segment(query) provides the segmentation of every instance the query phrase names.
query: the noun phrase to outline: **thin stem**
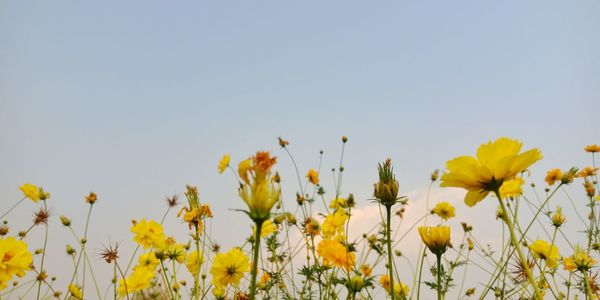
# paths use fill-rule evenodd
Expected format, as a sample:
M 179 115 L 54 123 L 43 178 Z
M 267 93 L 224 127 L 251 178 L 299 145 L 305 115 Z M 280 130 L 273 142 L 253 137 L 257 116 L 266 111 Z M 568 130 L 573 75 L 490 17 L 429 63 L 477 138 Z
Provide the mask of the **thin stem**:
M 522 251 L 516 236 L 515 230 L 513 224 L 508 216 L 508 212 L 500 194 L 498 189 L 494 191 L 496 195 L 502 210 L 502 217 L 504 221 L 508 227 L 511 239 L 511 241 L 517 252 L 520 260 L 526 272 L 528 278 L 530 282 L 533 287 L 536 299 L 542 299 L 542 295 L 537 284 L 530 268 L 529 267 L 527 260 Z
M 386 219 L 387 217 L 386 226 L 386 232 L 388 258 L 388 267 L 390 279 L 390 291 L 391 299 L 393 300 L 395 299 L 394 288 L 393 264 L 391 241 L 391 205 L 386 205 Z
M 262 228 L 264 220 L 256 220 L 256 230 L 255 235 L 253 259 L 251 273 L 250 299 L 251 300 L 256 299 L 256 283 L 259 253 L 260 251 L 260 235 Z
M 0 215 L 0 219 L 2 219 L 7 215 L 19 205 L 20 205 L 20 203 L 24 201 L 27 197 L 24 197 L 15 204 L 1 216 Z
M 437 280 L 437 299 L 440 300 L 442 299 L 441 279 L 441 254 L 436 254 L 437 262 L 437 270 L 436 274 Z
M 45 226 L 44 244 L 43 248 L 41 261 L 40 266 L 40 275 L 44 273 L 44 264 L 47 246 L 48 234 L 48 225 L 46 221 Z M 36 299 L 39 299 L 40 297 L 41 288 L 42 284 L 42 277 L 41 275 L 39 281 L 38 279 L 38 284 L 37 295 Z M 44 208 L 47 212 L 47 205 L 45 200 L 43 200 Z

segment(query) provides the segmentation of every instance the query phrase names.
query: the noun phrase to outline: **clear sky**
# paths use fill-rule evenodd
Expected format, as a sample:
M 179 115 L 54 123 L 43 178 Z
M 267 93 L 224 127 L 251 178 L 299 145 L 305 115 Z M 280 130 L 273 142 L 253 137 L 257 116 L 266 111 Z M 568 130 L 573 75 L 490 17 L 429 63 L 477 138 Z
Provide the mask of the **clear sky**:
M 50 226 L 59 227 L 58 215 L 70 215 L 81 229 L 86 209 L 83 198 L 90 190 L 99 193 L 91 230 L 94 250 L 111 240 L 124 241 L 123 248 L 131 247 L 128 229 L 130 218 L 160 218 L 165 209 L 164 197 L 183 192 L 185 184 L 199 185 L 201 199 L 212 203 L 216 216 L 212 226 L 227 248 L 248 234 L 248 220 L 230 208 L 243 208 L 233 176 L 216 174 L 216 165 L 222 154 L 231 153 L 234 164 L 261 149 L 272 150 L 280 159 L 285 201 L 293 202 L 297 187 L 290 161 L 277 146 L 277 136 L 286 137 L 303 173 L 319 164 L 318 150 L 324 150 L 323 171 L 337 165 L 342 134 L 350 138 L 346 152 L 344 192 L 353 192 L 365 205 L 376 177 L 376 163 L 390 157 L 394 160 L 403 193 L 416 193 L 427 184 L 429 173 L 456 155 L 472 154 L 480 143 L 505 135 L 523 140 L 526 148 L 540 147 L 546 159 L 535 166 L 538 180 L 550 167 L 584 166 L 588 161 L 581 147 L 600 142 L 600 1 L 295 1 L 232 2 L 226 1 L 100 1 L 1 1 L 0 11 L 0 212 L 20 198 L 18 186 L 26 181 L 42 185 L 53 194 L 49 204 L 55 217 Z M 28 202 L 14 214 L 28 217 L 17 228 L 25 227 L 34 208 Z M 184 228 L 171 215 L 168 230 Z M 466 210 L 464 205 L 457 207 L 474 218 L 484 210 Z M 60 252 L 69 233 L 55 237 Z

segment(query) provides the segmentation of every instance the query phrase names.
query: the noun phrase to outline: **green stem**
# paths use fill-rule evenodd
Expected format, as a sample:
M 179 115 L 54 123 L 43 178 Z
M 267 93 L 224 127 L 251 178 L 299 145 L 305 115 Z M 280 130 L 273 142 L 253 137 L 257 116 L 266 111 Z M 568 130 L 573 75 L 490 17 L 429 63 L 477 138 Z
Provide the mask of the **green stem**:
M 526 272 L 528 279 L 533 287 L 535 295 L 535 299 L 542 299 L 542 295 L 536 282 L 532 272 L 528 264 L 527 260 L 522 251 L 516 236 L 514 227 L 511 221 L 508 216 L 508 212 L 500 194 L 498 189 L 494 191 L 498 199 L 500 206 L 502 210 L 502 216 L 503 220 L 506 224 L 509 230 L 511 241 L 517 252 L 520 260 Z
M 386 219 L 387 217 L 386 226 L 386 232 L 388 258 L 388 266 L 390 281 L 390 291 L 391 299 L 393 300 L 395 299 L 394 288 L 393 264 L 392 250 L 391 244 L 391 205 L 386 205 Z
M 254 239 L 253 259 L 251 273 L 250 299 L 251 300 L 256 299 L 256 283 L 258 263 L 260 248 L 260 235 L 262 227 L 264 220 L 256 220 L 256 230 Z
M 442 299 L 441 279 L 441 254 L 436 254 L 437 262 L 437 270 L 436 274 L 437 280 L 437 299 L 440 300 Z
M 45 229 L 44 244 L 43 248 L 41 261 L 40 266 L 40 279 L 38 280 L 38 284 L 37 295 L 36 299 L 39 299 L 40 297 L 41 288 L 42 284 L 41 276 L 44 272 L 44 264 L 46 252 L 48 236 L 48 224 L 46 221 L 45 225 Z M 47 212 L 47 205 L 45 200 L 43 200 L 44 208 Z

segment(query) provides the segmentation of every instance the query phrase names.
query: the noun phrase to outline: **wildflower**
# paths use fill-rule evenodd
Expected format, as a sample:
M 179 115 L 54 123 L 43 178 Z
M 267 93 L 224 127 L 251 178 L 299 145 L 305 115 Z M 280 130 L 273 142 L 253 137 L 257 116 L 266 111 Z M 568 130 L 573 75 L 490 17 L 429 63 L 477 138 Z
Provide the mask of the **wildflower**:
M 152 220 L 146 221 L 146 219 L 143 219 L 138 222 L 135 222 L 130 231 L 135 234 L 134 241 L 146 249 L 152 246 L 159 247 L 165 239 L 165 235 L 163 229 L 161 225 Z
M 366 277 L 370 277 L 372 273 L 372 267 L 370 265 L 366 264 L 362 264 L 360 267 L 360 271 L 362 275 Z
M 77 299 L 83 299 L 83 295 L 81 290 L 78 286 L 74 284 L 70 284 L 68 287 L 68 289 L 71 294 L 71 296 Z
M 305 232 L 309 235 L 314 236 L 315 236 L 319 234 L 321 229 L 319 224 L 318 221 L 310 217 L 309 217 L 303 222 Z
M 259 287 L 262 289 L 266 288 L 266 287 L 268 283 L 271 278 L 270 274 L 268 272 L 264 272 L 259 281 Z
M 71 220 L 65 216 L 60 216 L 60 220 L 63 226 L 68 227 L 71 225 Z
M 570 272 L 577 270 L 581 272 L 587 272 L 593 266 L 596 264 L 596 260 L 592 259 L 581 247 L 577 246 L 576 247 L 574 254 L 569 257 L 563 259 L 564 269 Z
M 221 175 L 224 172 L 227 167 L 229 167 L 230 163 L 230 156 L 229 154 L 225 154 L 219 162 L 218 167 L 218 171 Z
M 187 269 L 192 275 L 196 275 L 198 273 L 203 262 L 203 253 L 200 251 L 193 250 L 188 253 L 185 264 Z
M 322 234 L 324 238 L 328 238 L 332 237 L 336 235 L 342 235 L 344 230 L 344 226 L 348 219 L 348 216 L 345 210 L 341 209 L 337 209 L 334 213 L 327 215 L 322 225 Z
M 42 208 L 40 208 L 34 215 L 34 219 L 33 221 L 34 225 L 48 224 L 48 220 L 50 215 L 48 211 L 46 209 Z
M 440 226 L 436 227 L 419 227 L 418 231 L 424 244 L 428 247 L 431 252 L 437 255 L 443 254 L 447 249 L 450 243 L 450 227 L 444 226 Z
M 391 285 L 390 276 L 386 274 L 387 275 L 384 275 L 380 276 L 379 281 L 380 284 L 384 289 L 385 290 L 389 292 L 391 287 Z
M 355 261 L 355 253 L 349 252 L 347 248 L 339 242 L 335 240 L 328 239 L 324 239 L 319 243 L 317 247 L 317 251 L 318 255 L 322 257 L 325 265 L 332 264 L 338 267 L 344 268 L 348 270 L 354 265 Z
M 433 171 L 430 177 L 430 180 L 433 182 L 437 181 L 437 180 L 439 177 L 439 171 L 437 168 L 435 171 L 434 169 L 434 173 Z
M 252 157 L 249 165 L 240 166 L 239 172 L 244 181 L 239 190 L 239 195 L 249 207 L 249 216 L 255 221 L 268 219 L 272 208 L 279 199 L 280 193 L 280 189 L 278 184 L 270 181 L 271 174 L 270 171 L 272 166 L 276 163 L 276 158 L 270 156 L 269 152 L 258 152 Z M 252 181 L 250 181 L 249 173 L 252 177 Z
M 455 208 L 450 203 L 446 202 L 440 202 L 432 209 L 431 213 L 436 215 L 445 220 L 447 220 L 454 217 L 455 215 Z
M 584 178 L 594 176 L 596 175 L 599 168 L 594 168 L 587 166 L 589 167 L 585 167 L 576 174 L 576 177 Z
M 562 213 L 562 208 L 559 206 L 558 205 L 555 212 L 551 217 L 551 219 L 553 226 L 558 227 L 565 223 L 566 219 L 566 218 Z
M 591 144 L 593 145 L 588 145 L 583 149 L 587 152 L 591 153 L 595 153 L 600 152 L 600 146 L 596 144 Z
M 465 203 L 469 206 L 473 206 L 477 203 L 482 200 L 491 192 L 498 190 L 504 182 L 513 179 L 519 173 L 525 170 L 534 163 L 543 157 L 538 149 L 531 149 L 519 154 L 523 144 L 519 141 L 504 137 L 496 140 L 496 141 L 483 144 L 478 148 L 476 157 L 468 156 L 463 156 L 455 158 L 447 162 L 447 172 L 443 174 L 441 186 L 446 187 L 458 187 L 467 189 L 467 193 L 465 197 Z
M 353 275 L 348 282 L 348 287 L 354 292 L 358 292 L 363 288 L 365 283 L 363 278 L 362 277 L 358 275 Z
M 381 204 L 385 206 L 391 206 L 396 203 L 398 199 L 397 196 L 398 196 L 399 184 L 395 177 L 393 173 L 393 168 L 391 164 L 391 159 L 388 158 L 383 164 L 378 164 L 379 181 L 374 184 L 374 196 L 378 201 Z
M 553 245 L 551 245 L 547 242 L 543 240 L 537 240 L 529 246 L 529 248 L 534 256 L 541 259 L 545 260 L 548 267 L 553 268 L 558 267 L 558 261 L 560 257 L 559 251 L 557 247 Z
M 151 251 L 141 255 L 138 259 L 138 265 L 134 268 L 145 268 L 151 271 L 154 271 L 159 264 L 160 263 L 154 251 Z
M 407 297 L 409 292 L 409 288 L 407 284 L 401 282 L 397 282 L 399 283 L 394 284 L 394 292 L 397 298 L 403 299 Z
M 280 137 L 278 137 L 278 142 L 281 147 L 284 148 L 288 145 L 289 145 L 289 142 Z
M 180 263 L 184 261 L 186 257 L 186 253 L 184 249 L 184 245 L 180 243 L 177 243 L 175 239 L 169 236 L 161 246 L 160 249 L 170 260 L 174 260 Z
M 111 263 L 117 260 L 118 258 L 118 244 L 115 244 L 115 246 L 113 249 L 112 245 L 109 245 L 109 247 L 104 249 L 100 255 L 107 263 Z
M 23 193 L 24 197 L 28 198 L 34 202 L 38 202 L 40 200 L 40 196 L 39 189 L 37 186 L 32 184 L 27 183 L 20 186 L 20 189 Z
M 594 197 L 595 193 L 595 189 L 594 185 L 591 182 L 587 181 L 583 183 L 583 185 L 586 192 L 587 196 L 591 198 Z
M 32 254 L 27 249 L 27 244 L 24 242 L 11 237 L 3 239 L 0 239 L 0 290 L 4 288 L 6 283 L 15 275 L 19 277 L 23 277 L 26 271 L 31 270 L 32 258 Z
M 222 285 L 216 284 L 214 284 L 212 289 L 211 291 L 216 300 L 221 300 L 226 299 L 226 292 Z
M 86 202 L 93 205 L 97 200 L 97 196 L 94 192 L 90 192 L 88 196 L 85 197 Z
M 232 248 L 231 250 L 225 253 L 220 253 L 215 256 L 210 272 L 213 276 L 213 281 L 219 285 L 224 286 L 231 284 L 237 285 L 246 272 L 250 270 L 249 258 L 244 254 L 240 248 Z
M 261 237 L 263 237 L 268 236 L 272 234 L 277 231 L 277 225 L 274 224 L 272 220 L 269 219 L 264 222 L 261 228 L 260 238 Z M 254 235 L 256 235 L 256 226 L 254 226 L 253 233 L 254 231 Z
M 563 177 L 563 174 L 561 170 L 556 168 L 547 172 L 547 174 L 545 178 L 546 183 L 551 186 L 554 185 L 555 182 L 559 180 Z
M 118 289 L 119 295 L 124 296 L 127 294 L 134 293 L 145 289 L 150 287 L 152 279 L 154 278 L 154 271 L 147 268 L 134 268 L 133 272 L 128 278 L 119 280 L 119 285 Z
M 318 185 L 319 183 L 319 174 L 316 170 L 312 169 L 310 169 L 307 174 L 308 181 L 315 185 Z
M 177 195 L 173 195 L 172 197 L 168 197 L 166 201 L 167 201 L 167 203 L 168 207 L 172 208 L 177 206 L 179 203 L 178 199 L 179 200 Z
M 347 200 L 346 198 L 338 197 L 333 199 L 332 199 L 329 205 L 329 208 L 336 209 L 343 208 L 347 207 Z
M 522 186 L 525 182 L 522 178 L 518 177 L 515 178 L 510 180 L 505 181 L 500 188 L 500 194 L 502 198 L 513 197 L 519 196 L 523 194 Z

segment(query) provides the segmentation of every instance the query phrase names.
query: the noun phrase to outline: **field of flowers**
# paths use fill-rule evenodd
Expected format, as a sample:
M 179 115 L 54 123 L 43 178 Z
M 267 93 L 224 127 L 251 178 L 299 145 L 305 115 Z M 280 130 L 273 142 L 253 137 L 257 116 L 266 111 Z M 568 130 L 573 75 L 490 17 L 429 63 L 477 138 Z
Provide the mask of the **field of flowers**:
M 479 145 L 474 154 L 448 159 L 445 170 L 431 172 L 429 187 L 465 189 L 464 206 L 476 211 L 481 201 L 495 202 L 498 210 L 477 212 L 488 217 L 490 222 L 501 222 L 503 230 L 498 232 L 499 248 L 493 249 L 474 234 L 472 225 L 466 219 L 455 223 L 455 206 L 428 198 L 424 210 L 410 223 L 403 223 L 412 200 L 401 193 L 391 159 L 384 160 L 365 172 L 377 173 L 379 180 L 374 183 L 370 205 L 378 208 L 380 219 L 376 227 L 364 229 L 364 234 L 351 238 L 349 228 L 358 200 L 351 194 L 342 194 L 344 150 L 349 139 L 342 137 L 340 164 L 332 172 L 335 189 L 326 191 L 321 184 L 321 165 L 306 170 L 296 164 L 289 141 L 279 138 L 278 143 L 286 157 L 276 157 L 264 150 L 234 164 L 227 154 L 217 164 L 217 171 L 226 175 L 239 194 L 238 213 L 254 226 L 247 239 L 238 241 L 237 247 L 222 250 L 206 226 L 219 217 L 213 214 L 210 204 L 202 200 L 196 186 L 185 186 L 185 199 L 169 197 L 162 219 L 134 219 L 129 230 L 137 247 L 131 256 L 123 257 L 118 244 L 109 242 L 99 255 L 90 251 L 88 237 L 89 221 L 99 197 L 92 191 L 84 199 L 89 211 L 84 225 L 75 229 L 69 217 L 49 212 L 47 201 L 53 201 L 48 188 L 26 183 L 20 187 L 24 198 L 2 203 L 0 234 L 0 299 L 385 299 L 443 299 L 453 297 L 460 299 L 599 299 L 600 293 L 596 260 L 600 252 L 600 200 L 595 156 L 600 150 L 598 145 L 585 146 L 582 153 L 589 156 L 589 166 L 547 170 L 544 183 L 531 182 L 529 168 L 543 157 L 540 149 L 524 149 L 521 141 L 504 137 Z M 66 285 L 58 284 L 53 270 L 48 269 L 47 245 L 53 230 L 65 230 L 72 234 L 73 243 L 63 246 L 73 265 L 64 266 L 70 275 Z M 296 199 L 283 199 L 277 165 L 282 163 L 292 164 L 297 176 L 287 181 L 298 181 Z M 398 249 L 409 232 L 418 232 L 422 242 L 416 259 L 406 257 Z M 25 217 L 12 213 L 20 205 L 35 205 L 33 221 L 28 228 L 13 228 L 11 221 Z M 188 240 L 177 240 L 162 228 L 165 219 L 177 216 L 188 234 Z M 113 278 L 98 278 L 94 271 L 98 263 L 111 265 Z M 524 190 L 525 186 L 545 191 L 530 196 Z M 43 232 L 43 240 L 29 239 L 32 231 Z M 566 187 L 574 187 L 581 193 L 571 197 Z M 49 226 L 49 219 L 56 218 L 62 226 Z M 576 215 L 568 215 L 562 211 L 568 205 Z M 565 231 L 566 221 L 578 229 Z M 113 283 L 107 288 L 100 285 L 100 281 Z M 459 231 L 462 238 L 452 239 Z

